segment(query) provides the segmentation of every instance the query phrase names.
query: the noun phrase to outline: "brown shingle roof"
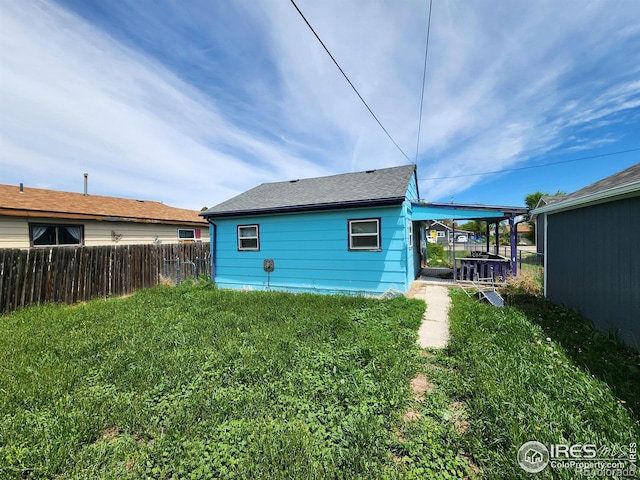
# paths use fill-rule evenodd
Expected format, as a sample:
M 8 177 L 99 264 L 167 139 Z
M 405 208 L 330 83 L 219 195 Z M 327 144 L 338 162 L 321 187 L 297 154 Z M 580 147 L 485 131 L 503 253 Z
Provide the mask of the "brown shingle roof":
M 125 221 L 148 223 L 190 224 L 202 226 L 206 224 L 197 211 L 176 208 L 168 206 L 156 201 L 138 200 L 95 195 L 84 195 L 80 193 L 76 193 L 25 187 L 24 193 L 20 193 L 20 187 L 13 185 L 0 185 L 0 215 L 104 220 Z

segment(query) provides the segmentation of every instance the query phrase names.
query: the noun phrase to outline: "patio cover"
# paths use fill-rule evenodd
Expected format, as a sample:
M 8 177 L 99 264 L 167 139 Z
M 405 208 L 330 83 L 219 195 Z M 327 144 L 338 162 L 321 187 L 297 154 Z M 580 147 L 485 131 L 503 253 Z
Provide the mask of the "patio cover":
M 412 203 L 412 220 L 416 221 L 437 220 L 443 220 L 447 219 L 456 220 L 488 220 L 492 223 L 527 214 L 529 210 L 525 207 L 495 206 L 443 203 Z
M 515 276 L 517 273 L 517 264 L 516 260 L 517 250 L 517 240 L 515 224 L 525 219 L 528 212 L 527 207 L 492 206 L 445 203 L 412 203 L 412 209 L 411 216 L 413 221 L 446 220 L 478 220 L 487 222 L 487 250 L 489 250 L 489 223 L 496 223 L 496 238 L 498 235 L 498 223 L 504 220 L 508 220 L 510 227 L 510 249 L 511 273 Z M 454 279 L 456 278 L 455 257 L 454 255 Z

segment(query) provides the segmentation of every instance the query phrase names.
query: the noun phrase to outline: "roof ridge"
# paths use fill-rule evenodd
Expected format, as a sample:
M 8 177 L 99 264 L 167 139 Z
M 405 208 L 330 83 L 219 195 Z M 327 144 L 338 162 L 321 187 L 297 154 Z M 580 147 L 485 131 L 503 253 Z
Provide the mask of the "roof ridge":
M 412 167 L 415 171 L 416 167 L 414 164 L 406 164 L 402 165 L 393 167 L 388 167 L 349 172 L 318 176 L 316 177 L 310 177 L 277 181 L 275 182 L 265 182 L 259 185 L 283 184 L 302 181 L 322 179 L 327 179 L 335 177 L 340 177 L 350 175 L 354 175 L 377 172 L 384 170 L 401 169 L 401 168 Z

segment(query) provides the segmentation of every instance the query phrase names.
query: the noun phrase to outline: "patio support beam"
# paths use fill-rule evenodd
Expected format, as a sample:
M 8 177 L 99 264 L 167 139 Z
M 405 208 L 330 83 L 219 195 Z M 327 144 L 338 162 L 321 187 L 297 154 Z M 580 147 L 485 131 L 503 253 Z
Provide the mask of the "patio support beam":
M 498 220 L 495 224 L 495 242 L 494 253 L 495 255 L 499 255 L 499 222 Z
M 510 229 L 510 252 L 511 268 L 511 272 L 514 277 L 517 275 L 517 230 L 515 222 L 514 217 L 509 217 L 508 221 Z
M 452 241 L 453 263 L 453 278 L 454 282 L 457 282 L 456 256 L 456 245 L 455 224 L 455 220 L 453 220 L 452 223 Z
M 486 226 L 486 252 L 489 253 L 490 253 L 490 224 L 488 220 L 487 219 Z

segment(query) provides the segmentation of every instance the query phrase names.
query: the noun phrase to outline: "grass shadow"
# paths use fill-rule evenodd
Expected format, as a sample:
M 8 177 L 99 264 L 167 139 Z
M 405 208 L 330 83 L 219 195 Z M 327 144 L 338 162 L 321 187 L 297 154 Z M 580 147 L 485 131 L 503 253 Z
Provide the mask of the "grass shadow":
M 507 294 L 506 299 L 507 304 L 522 311 L 532 323 L 540 326 L 546 334 L 565 350 L 568 357 L 572 359 L 575 365 L 594 377 L 606 383 L 617 397 L 628 409 L 636 422 L 640 422 L 640 353 L 622 344 L 611 336 L 596 330 L 590 322 L 582 317 L 576 311 L 558 306 L 543 298 L 526 294 Z

